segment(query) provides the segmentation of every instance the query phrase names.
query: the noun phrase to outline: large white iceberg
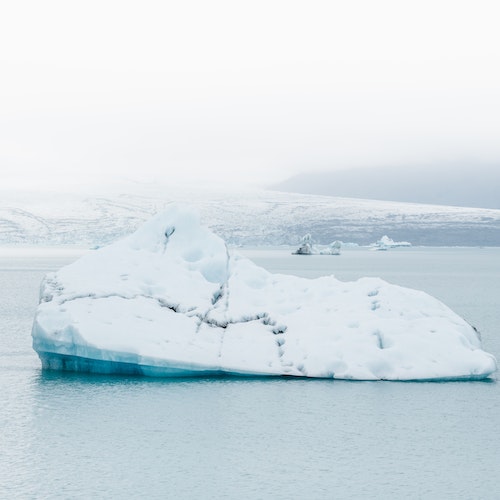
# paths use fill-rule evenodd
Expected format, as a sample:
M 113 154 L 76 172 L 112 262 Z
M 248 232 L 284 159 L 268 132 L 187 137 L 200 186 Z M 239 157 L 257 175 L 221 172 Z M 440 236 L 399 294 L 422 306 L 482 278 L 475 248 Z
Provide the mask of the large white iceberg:
M 364 278 L 354 282 L 341 282 L 330 276 L 312 280 L 292 276 L 272 274 L 243 257 L 229 252 L 223 240 L 199 225 L 197 214 L 185 207 L 172 205 L 133 234 L 111 245 L 92 252 L 44 279 L 32 332 L 34 348 L 40 356 L 43 368 L 108 373 L 123 373 L 159 376 L 222 374 L 282 375 L 364 380 L 483 379 L 496 370 L 495 358 L 482 350 L 476 330 L 447 307 L 425 293 L 389 284 L 379 279 Z

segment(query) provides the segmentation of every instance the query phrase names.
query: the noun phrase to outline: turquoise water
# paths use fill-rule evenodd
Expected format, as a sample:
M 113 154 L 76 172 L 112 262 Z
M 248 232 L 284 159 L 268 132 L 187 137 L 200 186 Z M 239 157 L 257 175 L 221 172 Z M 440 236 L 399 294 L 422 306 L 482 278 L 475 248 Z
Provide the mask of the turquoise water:
M 41 373 L 39 360 L 31 349 L 30 326 L 37 303 L 39 283 L 44 273 L 74 259 L 75 254 L 32 253 L 0 256 L 0 498 L 226 498 L 230 499 L 417 498 L 499 498 L 500 436 L 500 390 L 497 380 L 481 382 L 425 383 L 354 382 L 316 380 L 237 378 L 162 380 Z M 344 251 L 341 256 L 291 256 L 286 249 L 244 251 L 270 270 L 312 277 L 333 273 L 340 279 L 355 279 L 363 275 L 378 276 L 402 285 L 423 289 L 444 301 L 482 332 L 484 348 L 500 358 L 500 249 L 459 248 L 447 249 L 416 248 L 377 252 L 356 249 Z

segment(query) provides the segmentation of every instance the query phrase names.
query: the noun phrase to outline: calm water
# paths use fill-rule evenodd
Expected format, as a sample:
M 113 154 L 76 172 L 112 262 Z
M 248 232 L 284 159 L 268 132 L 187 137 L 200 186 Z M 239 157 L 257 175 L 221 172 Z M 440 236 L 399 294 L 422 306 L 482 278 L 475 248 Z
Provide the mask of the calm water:
M 42 373 L 35 353 L 31 349 L 30 326 L 37 303 L 39 283 L 44 273 L 72 260 L 76 254 L 29 252 L 15 256 L 4 250 L 0 255 L 0 498 L 131 498 L 246 499 L 443 498 L 500 499 L 500 390 L 498 382 L 406 383 L 240 378 L 162 380 Z M 482 331 L 484 348 L 500 358 L 500 249 L 415 249 L 380 252 L 345 250 L 341 256 L 290 256 L 287 250 L 248 250 L 244 252 L 269 270 L 311 277 L 334 273 L 339 279 L 355 279 L 364 275 L 377 276 L 402 285 L 423 289 L 444 301 Z

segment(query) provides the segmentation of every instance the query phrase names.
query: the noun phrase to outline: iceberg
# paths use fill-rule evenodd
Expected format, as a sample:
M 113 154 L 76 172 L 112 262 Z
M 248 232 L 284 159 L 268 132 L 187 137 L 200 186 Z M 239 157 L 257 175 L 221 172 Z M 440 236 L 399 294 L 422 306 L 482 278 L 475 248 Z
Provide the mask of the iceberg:
M 291 253 L 294 255 L 313 255 L 313 243 L 312 238 L 310 234 L 306 234 L 303 238 L 302 236 L 301 242 L 299 248 L 295 251 Z
M 306 234 L 302 239 L 299 248 L 291 254 L 295 255 L 340 255 L 341 252 L 342 242 L 337 240 L 333 242 L 327 246 L 322 246 L 314 245 L 312 238 L 310 234 Z
M 411 243 L 406 241 L 398 241 L 400 242 L 395 241 L 386 235 L 384 235 L 381 239 L 370 245 L 374 250 L 380 250 L 384 251 L 391 248 L 402 247 L 412 247 Z
M 486 378 L 496 370 L 495 358 L 481 349 L 480 337 L 475 329 L 439 301 L 422 292 L 393 285 L 376 278 L 363 278 L 354 282 L 341 282 L 332 276 L 310 279 L 271 273 L 236 253 L 230 252 L 224 241 L 199 223 L 198 214 L 188 207 L 171 204 L 164 212 L 156 216 L 134 233 L 108 246 L 97 249 L 44 278 L 32 331 L 33 347 L 40 357 L 43 369 L 169 377 L 180 376 L 234 374 L 239 375 L 315 377 L 358 380 L 449 380 Z
M 336 240 L 329 245 L 325 248 L 321 248 L 319 251 L 320 256 L 321 255 L 340 255 L 342 243 L 340 241 Z

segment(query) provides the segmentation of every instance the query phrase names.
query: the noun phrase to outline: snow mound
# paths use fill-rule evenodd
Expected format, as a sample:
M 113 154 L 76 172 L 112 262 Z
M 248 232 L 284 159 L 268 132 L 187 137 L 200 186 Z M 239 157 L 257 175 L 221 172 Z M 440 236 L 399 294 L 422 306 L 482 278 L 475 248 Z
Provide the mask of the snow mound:
M 199 224 L 198 215 L 188 208 L 173 204 L 133 234 L 111 245 L 91 252 L 72 264 L 46 276 L 41 287 L 41 295 L 33 326 L 33 346 L 41 358 L 43 368 L 92 372 L 138 374 L 152 376 L 177 376 L 215 374 L 282 375 L 364 380 L 443 380 L 485 378 L 496 370 L 495 358 L 482 350 L 475 330 L 443 304 L 425 293 L 389 284 L 379 279 L 364 278 L 354 282 L 340 282 L 331 276 L 313 280 L 270 273 L 237 254 L 230 253 L 224 241 Z

